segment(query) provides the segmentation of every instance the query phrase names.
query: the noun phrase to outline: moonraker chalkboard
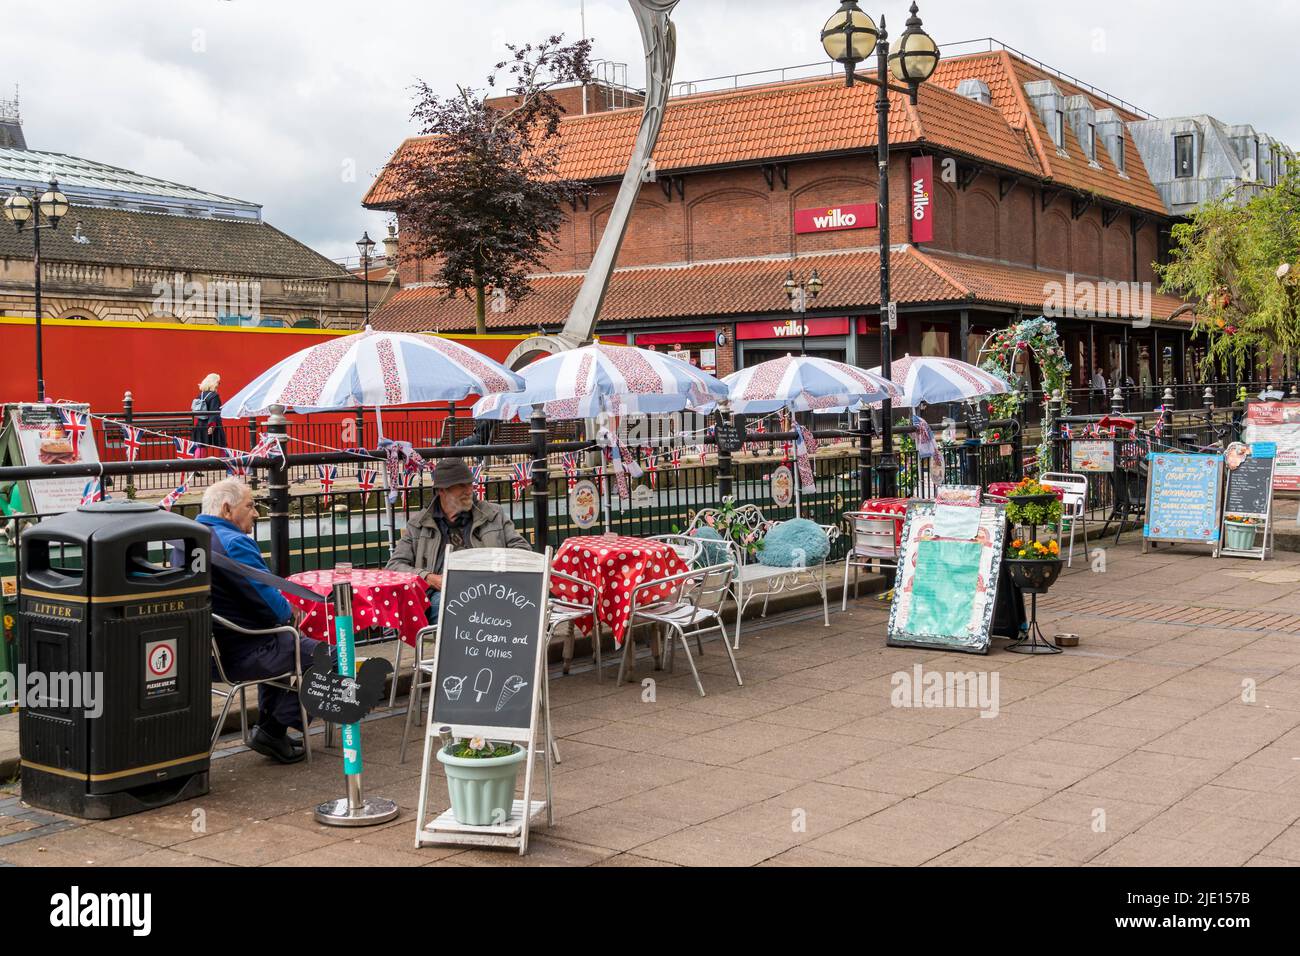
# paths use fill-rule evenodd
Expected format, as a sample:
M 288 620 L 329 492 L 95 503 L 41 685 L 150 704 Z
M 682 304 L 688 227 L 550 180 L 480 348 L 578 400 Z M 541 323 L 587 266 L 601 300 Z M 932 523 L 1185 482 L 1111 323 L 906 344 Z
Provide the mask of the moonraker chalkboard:
M 1269 514 L 1272 495 L 1272 486 L 1275 458 L 1257 458 L 1252 456 L 1243 459 L 1237 468 L 1228 472 L 1225 509 L 1225 514 L 1264 517 Z
M 463 558 L 489 558 L 485 552 L 505 549 L 478 549 L 454 553 L 458 560 L 449 563 L 443 581 L 436 669 L 433 688 L 432 723 L 438 725 L 526 729 L 532 725 L 537 688 L 539 648 L 543 645 L 546 578 L 544 561 L 539 571 L 497 569 L 489 566 L 468 570 L 456 566 Z M 515 557 L 531 557 L 506 553 L 503 562 Z
M 1147 550 L 1147 541 L 1198 542 L 1212 545 L 1217 550 L 1220 535 L 1219 522 L 1222 491 L 1223 455 L 1183 454 L 1152 452 L 1147 455 L 1149 471 L 1146 514 L 1143 529 L 1143 552 Z

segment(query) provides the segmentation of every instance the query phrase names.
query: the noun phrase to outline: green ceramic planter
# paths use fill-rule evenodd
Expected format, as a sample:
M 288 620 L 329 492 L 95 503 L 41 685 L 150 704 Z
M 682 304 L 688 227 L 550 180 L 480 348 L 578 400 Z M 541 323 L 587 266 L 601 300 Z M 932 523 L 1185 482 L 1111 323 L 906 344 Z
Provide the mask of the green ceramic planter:
M 1231 550 L 1252 550 L 1255 546 L 1256 532 L 1257 526 L 1253 524 L 1225 521 L 1224 527 L 1225 547 Z
M 514 753 L 503 757 L 481 758 L 464 758 L 451 755 L 444 748 L 437 751 L 437 758 L 444 766 L 453 814 L 456 820 L 463 825 L 482 826 L 505 823 L 510 819 L 518 771 L 527 754 L 523 748 L 515 745 Z

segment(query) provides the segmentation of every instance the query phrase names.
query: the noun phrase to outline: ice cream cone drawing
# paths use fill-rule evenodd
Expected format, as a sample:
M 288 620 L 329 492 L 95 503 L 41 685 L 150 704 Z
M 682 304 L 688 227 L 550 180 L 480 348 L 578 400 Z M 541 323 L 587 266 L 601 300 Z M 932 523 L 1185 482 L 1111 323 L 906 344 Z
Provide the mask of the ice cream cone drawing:
M 500 712 L 506 704 L 513 696 L 528 684 L 521 676 L 513 675 L 506 679 L 495 707 L 495 712 Z
M 484 668 L 480 670 L 476 676 L 473 689 L 476 693 L 475 703 L 480 702 L 485 694 L 490 690 L 493 674 L 489 668 Z
M 464 676 L 449 676 L 444 679 L 443 684 L 444 693 L 448 700 L 453 701 L 459 700 L 462 692 L 464 682 L 467 678 Z

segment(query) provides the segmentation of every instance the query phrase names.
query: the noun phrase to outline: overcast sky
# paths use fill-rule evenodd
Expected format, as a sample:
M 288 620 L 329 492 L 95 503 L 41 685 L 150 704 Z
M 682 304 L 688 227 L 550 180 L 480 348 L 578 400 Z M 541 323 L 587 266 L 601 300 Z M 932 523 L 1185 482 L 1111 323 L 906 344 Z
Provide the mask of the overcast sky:
M 92 159 L 262 204 L 266 220 L 330 257 L 356 256 L 354 241 L 365 229 L 377 240 L 385 232 L 384 217 L 360 208 L 360 198 L 392 150 L 410 131 L 410 85 L 417 76 L 447 92 L 458 82 L 479 85 L 508 42 L 528 42 L 559 31 L 574 39 L 581 34 L 580 0 L 395 0 L 368 4 L 323 0 L 4 0 L 0 8 L 0 99 L 19 85 L 28 146 Z M 920 11 L 928 31 L 940 44 L 990 36 L 1160 116 L 1207 112 L 1229 123 L 1246 123 L 1300 147 L 1299 65 L 1300 2 L 1255 0 L 1090 0 L 1084 2 L 924 0 Z M 686 80 L 825 60 L 816 35 L 838 4 L 835 0 L 682 0 L 674 16 L 680 41 L 675 79 Z M 636 24 L 625 0 L 586 0 L 586 26 L 597 57 L 629 64 L 631 85 L 642 85 L 643 64 Z M 868 0 L 863 10 L 885 14 L 893 36 L 902 30 L 907 3 L 891 0 L 883 8 Z

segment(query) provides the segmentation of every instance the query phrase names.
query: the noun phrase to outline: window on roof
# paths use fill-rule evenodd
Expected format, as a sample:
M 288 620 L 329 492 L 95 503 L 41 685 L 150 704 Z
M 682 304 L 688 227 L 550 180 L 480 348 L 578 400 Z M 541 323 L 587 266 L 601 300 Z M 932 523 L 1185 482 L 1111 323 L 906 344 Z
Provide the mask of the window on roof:
M 1117 137 L 1116 141 L 1117 145 L 1115 159 L 1117 170 L 1120 174 L 1126 173 L 1125 162 L 1125 143 L 1122 125 L 1117 131 Z
M 1090 160 L 1096 160 L 1096 126 L 1090 123 L 1087 128 L 1087 155 Z
M 1064 148 L 1064 113 L 1059 110 L 1055 112 L 1052 135 L 1055 145 L 1060 148 Z
M 1190 178 L 1194 176 L 1194 154 L 1193 145 L 1194 139 L 1191 134 L 1183 134 L 1174 136 L 1174 172 L 1176 178 Z

